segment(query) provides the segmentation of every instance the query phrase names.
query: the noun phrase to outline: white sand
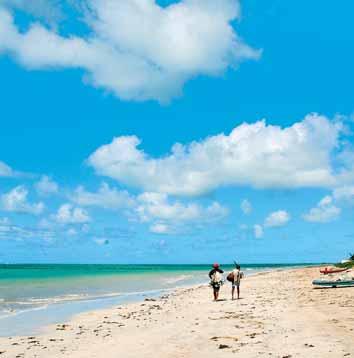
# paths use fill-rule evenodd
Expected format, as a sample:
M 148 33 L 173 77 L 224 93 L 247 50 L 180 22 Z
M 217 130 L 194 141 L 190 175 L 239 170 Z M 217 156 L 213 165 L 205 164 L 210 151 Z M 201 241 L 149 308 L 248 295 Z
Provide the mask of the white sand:
M 311 281 L 318 276 L 318 268 L 307 268 L 288 271 L 280 271 L 257 275 L 243 279 L 241 290 L 242 299 L 234 301 L 230 299 L 230 286 L 226 284 L 222 288 L 220 297 L 223 301 L 213 302 L 211 288 L 203 286 L 187 289 L 179 289 L 173 294 L 159 300 L 127 305 L 78 315 L 64 326 L 49 327 L 45 334 L 35 337 L 0 338 L 0 357 L 69 357 L 74 358 L 103 357 L 107 358 L 194 357 L 305 357 L 354 357 L 354 287 L 331 289 L 313 289 Z

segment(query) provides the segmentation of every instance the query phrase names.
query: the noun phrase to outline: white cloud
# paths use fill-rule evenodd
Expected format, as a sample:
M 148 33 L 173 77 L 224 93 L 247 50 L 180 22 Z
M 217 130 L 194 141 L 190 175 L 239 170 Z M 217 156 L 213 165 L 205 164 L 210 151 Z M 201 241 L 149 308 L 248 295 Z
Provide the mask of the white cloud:
M 256 225 L 255 224 L 253 228 L 254 230 L 254 234 L 255 238 L 262 238 L 264 234 L 263 227 L 261 225 L 257 224 Z
M 35 182 L 35 187 L 39 195 L 46 196 L 57 193 L 59 189 L 59 188 L 58 184 L 49 177 L 45 175 L 40 178 L 40 179 L 36 184 Z
M 39 228 L 16 226 L 18 225 L 3 224 L 5 225 L 0 225 L 0 240 L 14 240 L 21 241 L 31 239 L 35 239 L 46 240 L 46 241 L 54 239 L 55 235 L 55 232 L 50 230 L 38 229 Z
M 353 201 L 354 197 L 354 186 L 343 186 L 345 187 L 340 187 L 335 189 L 332 194 L 334 199 L 338 201 Z
M 217 221 L 228 215 L 228 209 L 215 202 L 205 207 L 196 203 L 184 203 L 180 201 L 175 201 L 171 202 L 166 194 L 146 192 L 137 197 L 137 205 L 135 208 L 135 213 L 141 222 L 146 223 L 150 223 L 150 231 L 156 233 L 173 233 L 184 229 L 188 226 L 196 225 L 200 227 Z
M 78 205 L 83 206 L 95 206 L 115 210 L 125 208 L 129 208 L 135 205 L 135 199 L 126 191 L 120 191 L 115 188 L 110 188 L 108 184 L 102 183 L 98 191 L 96 192 L 91 192 L 87 191 L 81 186 L 77 188 L 74 194 L 71 198 L 72 201 Z
M 244 199 L 241 203 L 240 207 L 244 214 L 248 215 L 249 214 L 252 212 L 252 206 L 250 202 L 246 199 Z
M 265 219 L 264 226 L 267 227 L 278 227 L 286 225 L 289 221 L 290 220 L 290 216 L 288 212 L 284 210 L 280 210 L 267 215 L 269 216 Z
M 309 212 L 303 215 L 304 220 L 311 222 L 315 222 L 322 223 L 330 222 L 338 219 L 342 211 L 341 206 L 344 204 L 354 204 L 354 185 L 346 185 L 338 187 L 333 190 L 331 195 L 328 195 L 322 198 L 315 207 L 310 209 Z
M 1 161 L 0 162 L 0 177 L 12 177 L 16 176 L 16 174 L 12 168 L 5 163 Z
M 323 207 L 328 206 L 332 204 L 333 200 L 331 196 L 328 195 L 324 197 L 319 201 L 318 206 Z
M 283 210 L 279 210 L 271 213 L 267 216 L 265 220 L 263 225 L 257 224 L 256 223 L 253 227 L 254 238 L 262 238 L 264 235 L 264 229 L 270 227 L 280 227 L 285 225 L 289 222 L 290 218 L 290 216 L 288 212 Z
M 339 217 L 341 213 L 341 209 L 333 204 L 333 198 L 330 196 L 326 196 L 320 201 L 315 208 L 311 208 L 309 212 L 303 215 L 303 217 L 306 221 L 313 222 L 324 223 L 329 222 L 335 220 Z
M 76 229 L 72 228 L 71 228 L 67 230 L 66 233 L 68 236 L 76 236 L 78 233 Z
M 1 206 L 2 210 L 13 212 L 20 212 L 32 214 L 37 215 L 41 214 L 43 211 L 45 206 L 42 202 L 32 203 L 28 202 L 28 190 L 23 186 L 17 186 L 9 192 L 1 196 Z
M 335 175 L 332 166 L 334 160 L 333 151 L 338 149 L 338 139 L 342 125 L 323 116 L 312 114 L 307 116 L 304 120 L 286 128 L 266 124 L 264 120 L 251 124 L 245 123 L 236 127 L 229 135 L 221 134 L 185 145 L 177 143 L 173 146 L 170 154 L 164 154 L 158 158 L 153 158 L 137 147 L 142 143 L 136 136 L 125 136 L 114 138 L 111 143 L 100 147 L 89 157 L 88 162 L 98 173 L 115 179 L 124 184 L 141 188 L 145 191 L 161 192 L 176 195 L 199 195 L 225 185 L 246 185 L 258 188 L 270 188 L 275 187 L 290 188 L 313 187 L 330 187 L 338 184 L 341 178 L 339 174 Z
M 133 196 L 126 191 L 120 191 L 115 188 L 111 188 L 108 184 L 103 183 L 97 192 L 88 192 L 82 187 L 77 188 L 71 198 L 74 203 L 81 206 L 95 206 L 113 210 L 126 209 L 125 212 L 132 221 L 137 221 L 150 224 L 149 230 L 154 233 L 166 234 L 176 232 L 178 227 L 185 225 L 205 225 L 206 223 L 218 221 L 228 214 L 228 209 L 215 202 L 205 206 L 192 202 L 187 203 L 176 200 L 171 200 L 167 194 L 151 192 L 145 192 L 137 196 Z
M 74 207 L 70 204 L 63 204 L 58 210 L 57 214 L 53 217 L 58 223 L 65 224 L 82 224 L 91 221 L 91 219 L 86 210 L 79 207 Z
M 85 71 L 87 80 L 95 86 L 107 89 L 121 98 L 138 100 L 157 99 L 163 102 L 179 94 L 185 82 L 198 75 L 218 75 L 230 67 L 236 67 L 242 60 L 259 59 L 260 52 L 254 50 L 244 43 L 232 27 L 231 22 L 240 18 L 239 2 L 235 0 L 185 0 L 163 7 L 151 0 L 127 0 L 123 1 L 109 0 L 88 0 L 88 9 L 92 12 L 84 17 L 91 33 L 83 37 L 71 35 L 65 37 L 42 26 L 39 22 L 33 24 L 27 32 L 20 32 L 16 26 L 9 10 L 0 8 L 0 51 L 12 54 L 20 64 L 29 69 L 70 68 L 80 68 Z
M 157 223 L 150 226 L 149 231 L 156 234 L 170 234 L 171 232 L 171 228 L 167 225 L 165 224 Z
M 210 206 L 204 207 L 195 203 L 190 203 L 186 204 L 176 201 L 172 203 L 168 200 L 168 196 L 166 194 L 146 192 L 142 194 L 137 198 L 139 203 L 135 211 L 139 214 L 141 221 L 149 221 L 154 219 L 165 220 L 172 220 L 175 222 L 185 222 L 217 220 L 228 215 L 228 210 L 215 201 Z

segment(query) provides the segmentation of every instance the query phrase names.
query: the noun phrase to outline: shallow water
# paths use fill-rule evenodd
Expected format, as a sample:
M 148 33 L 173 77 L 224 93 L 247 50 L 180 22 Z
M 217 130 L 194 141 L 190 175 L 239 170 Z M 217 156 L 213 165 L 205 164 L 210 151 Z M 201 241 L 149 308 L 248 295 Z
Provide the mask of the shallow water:
M 40 327 L 68 319 L 74 314 L 81 312 L 133 301 L 141 300 L 147 296 L 157 296 L 164 292 L 182 286 L 208 282 L 209 265 L 0 265 L 0 335 L 4 336 L 22 334 L 34 334 Z M 248 274 L 266 270 L 289 267 L 295 265 L 245 265 L 241 268 Z M 233 266 L 222 266 L 226 272 L 231 270 Z

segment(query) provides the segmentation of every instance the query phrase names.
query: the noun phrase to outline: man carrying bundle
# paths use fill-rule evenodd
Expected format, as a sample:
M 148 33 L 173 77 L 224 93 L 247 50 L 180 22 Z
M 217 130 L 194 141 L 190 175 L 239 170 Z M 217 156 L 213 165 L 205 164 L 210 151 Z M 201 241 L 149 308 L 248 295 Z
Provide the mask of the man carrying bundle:
M 213 289 L 214 301 L 217 301 L 218 299 L 220 288 L 223 283 L 222 274 L 223 274 L 223 270 L 220 269 L 220 265 L 218 263 L 214 263 L 213 265 L 213 269 L 209 272 L 210 284 Z
M 227 276 L 227 280 L 231 282 L 232 284 L 232 300 L 234 300 L 235 292 L 235 288 L 237 288 L 237 299 L 241 298 L 240 297 L 240 282 L 243 277 L 243 273 L 239 264 L 235 264 L 235 269 Z

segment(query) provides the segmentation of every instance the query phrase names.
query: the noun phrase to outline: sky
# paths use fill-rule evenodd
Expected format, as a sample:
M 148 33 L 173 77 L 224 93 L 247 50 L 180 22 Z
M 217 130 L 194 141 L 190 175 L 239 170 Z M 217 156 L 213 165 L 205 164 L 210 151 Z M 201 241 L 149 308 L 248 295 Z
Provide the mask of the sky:
M 354 126 L 352 86 L 354 82 L 354 34 L 351 27 L 352 0 L 335 1 L 178 0 L 39 0 L 35 1 L 5 0 L 0 3 L 0 124 L 0 263 L 195 263 L 224 262 L 261 263 L 328 262 L 341 260 L 354 250 Z

